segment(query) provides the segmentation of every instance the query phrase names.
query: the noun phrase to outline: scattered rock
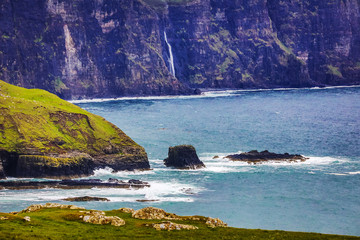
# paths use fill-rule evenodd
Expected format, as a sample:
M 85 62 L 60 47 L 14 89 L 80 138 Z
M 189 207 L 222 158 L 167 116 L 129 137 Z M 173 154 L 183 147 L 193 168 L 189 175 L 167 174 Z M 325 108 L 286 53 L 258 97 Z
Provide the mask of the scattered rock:
M 131 214 L 135 212 L 135 210 L 130 208 L 121 208 L 117 210 L 124 213 L 131 213 Z
M 74 205 L 67 205 L 55 203 L 47 203 L 43 205 L 39 204 L 36 204 L 32 205 L 25 209 L 19 212 L 20 213 L 24 213 L 33 212 L 46 208 L 52 208 L 69 209 L 84 209 L 86 208 L 76 206 Z
M 305 156 L 294 154 L 296 155 L 286 153 L 282 154 L 272 153 L 267 150 L 260 152 L 256 150 L 252 150 L 252 151 L 239 154 L 229 155 L 225 157 L 233 161 L 241 161 L 248 162 L 249 164 L 253 163 L 254 164 L 269 161 L 283 161 L 292 162 L 305 161 L 309 158 L 303 157 Z
M 168 167 L 174 167 L 180 169 L 193 169 L 204 168 L 205 166 L 203 162 L 199 159 L 196 153 L 196 151 L 194 147 L 190 145 L 181 145 L 173 147 L 169 147 L 168 156 L 168 158 L 164 159 L 164 164 Z
M 198 227 L 190 225 L 181 224 L 175 223 L 168 221 L 160 223 L 152 224 L 153 228 L 155 228 L 157 230 L 165 230 L 169 231 L 176 230 L 193 230 L 198 229 Z
M 0 221 L 3 220 L 8 220 L 9 218 L 8 217 L 0 216 Z
M 29 222 L 31 221 L 31 218 L 29 216 L 25 216 L 23 219 L 24 221 Z
M 217 155 L 212 158 L 214 159 L 218 159 L 220 157 Z
M 209 227 L 213 228 L 218 227 L 227 227 L 227 224 L 223 222 L 223 221 L 218 218 L 214 218 L 208 217 L 206 221 L 206 223 Z
M 153 207 L 148 207 L 141 209 L 134 212 L 132 215 L 133 218 L 141 219 L 156 220 L 164 220 L 162 219 L 169 220 L 181 220 L 181 217 L 177 216 L 177 215 L 172 213 L 168 213 L 162 209 Z
M 110 224 L 114 226 L 120 226 L 125 225 L 125 221 L 119 217 L 115 216 L 105 216 L 105 213 L 101 211 L 88 211 L 84 213 L 84 216 L 81 216 L 84 222 L 95 224 L 105 225 L 106 224 Z
M 110 201 L 110 200 L 106 198 L 96 197 L 85 196 L 81 197 L 77 197 L 69 198 L 61 199 L 65 201 L 70 201 L 74 202 L 74 201 L 78 202 L 91 201 Z

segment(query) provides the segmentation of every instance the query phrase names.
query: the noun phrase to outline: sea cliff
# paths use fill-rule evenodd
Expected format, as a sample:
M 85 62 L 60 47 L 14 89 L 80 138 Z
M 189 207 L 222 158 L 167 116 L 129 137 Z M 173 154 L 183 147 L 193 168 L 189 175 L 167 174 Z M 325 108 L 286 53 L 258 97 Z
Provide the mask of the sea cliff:
M 5 0 L 0 3 L 0 78 L 5 81 L 23 87 L 45 89 L 65 99 L 138 95 L 190 94 L 197 88 L 260 88 L 347 85 L 360 83 L 360 35 L 359 0 L 338 0 L 330 1 L 310 0 L 300 1 L 248 0 L 244 1 L 222 0 L 102 0 L 27 0 L 17 1 Z

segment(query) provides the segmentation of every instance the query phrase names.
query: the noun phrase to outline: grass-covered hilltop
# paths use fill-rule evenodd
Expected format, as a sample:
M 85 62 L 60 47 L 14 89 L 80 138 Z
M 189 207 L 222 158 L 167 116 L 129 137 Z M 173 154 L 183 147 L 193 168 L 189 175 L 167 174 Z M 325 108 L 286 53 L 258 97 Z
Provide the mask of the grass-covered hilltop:
M 318 240 L 325 239 L 360 239 L 357 237 L 311 233 L 243 229 L 228 227 L 220 220 L 215 218 L 198 216 L 180 216 L 170 213 L 168 213 L 161 209 L 149 207 L 135 211 L 128 208 L 122 208 L 110 211 L 86 210 L 82 208 L 71 205 L 65 205 L 48 203 L 44 205 L 33 205 L 18 213 L 0 213 L 0 239 L 86 239 L 278 239 L 289 239 L 293 240 L 310 239 L 314 239 Z
M 46 91 L 37 89 L 27 89 L 10 85 L 0 80 L 0 178 L 5 176 L 22 177 L 73 177 L 91 174 L 95 168 L 107 166 L 117 170 L 149 169 L 149 164 L 145 150 L 114 125 L 99 116 L 90 113 Z

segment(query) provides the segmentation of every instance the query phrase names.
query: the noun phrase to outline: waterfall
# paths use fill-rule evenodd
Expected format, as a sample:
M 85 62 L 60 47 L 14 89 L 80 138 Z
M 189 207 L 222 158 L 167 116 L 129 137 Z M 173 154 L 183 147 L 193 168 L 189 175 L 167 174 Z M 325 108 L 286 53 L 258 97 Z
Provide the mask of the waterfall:
M 173 60 L 172 48 L 167 39 L 167 36 L 165 30 L 164 33 L 164 38 L 169 50 L 169 54 L 170 58 L 168 59 L 170 67 L 170 69 L 169 69 L 171 74 L 175 77 L 174 58 Z

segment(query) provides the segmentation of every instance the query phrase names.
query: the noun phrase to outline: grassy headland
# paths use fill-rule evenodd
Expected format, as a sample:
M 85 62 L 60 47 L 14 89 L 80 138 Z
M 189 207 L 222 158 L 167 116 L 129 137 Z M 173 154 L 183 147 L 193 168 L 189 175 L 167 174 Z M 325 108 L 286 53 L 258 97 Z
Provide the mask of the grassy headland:
M 125 225 L 122 226 L 102 225 L 87 223 L 81 220 L 84 211 L 65 209 L 53 208 L 49 209 L 43 209 L 33 212 L 13 214 L 0 213 L 0 219 L 4 217 L 9 219 L 0 221 L 0 239 L 67 239 L 320 239 L 359 239 L 359 237 L 296 232 L 242 229 L 229 227 L 221 227 L 211 228 L 207 226 L 203 220 L 173 220 L 171 222 L 192 225 L 198 227 L 198 229 L 192 230 L 176 230 L 170 231 L 153 229 L 152 224 L 163 222 L 163 220 L 144 220 L 132 218 L 131 213 L 125 213 L 118 210 L 106 211 L 106 216 L 116 216 L 125 220 Z M 24 216 L 29 216 L 31 221 L 24 221 Z

